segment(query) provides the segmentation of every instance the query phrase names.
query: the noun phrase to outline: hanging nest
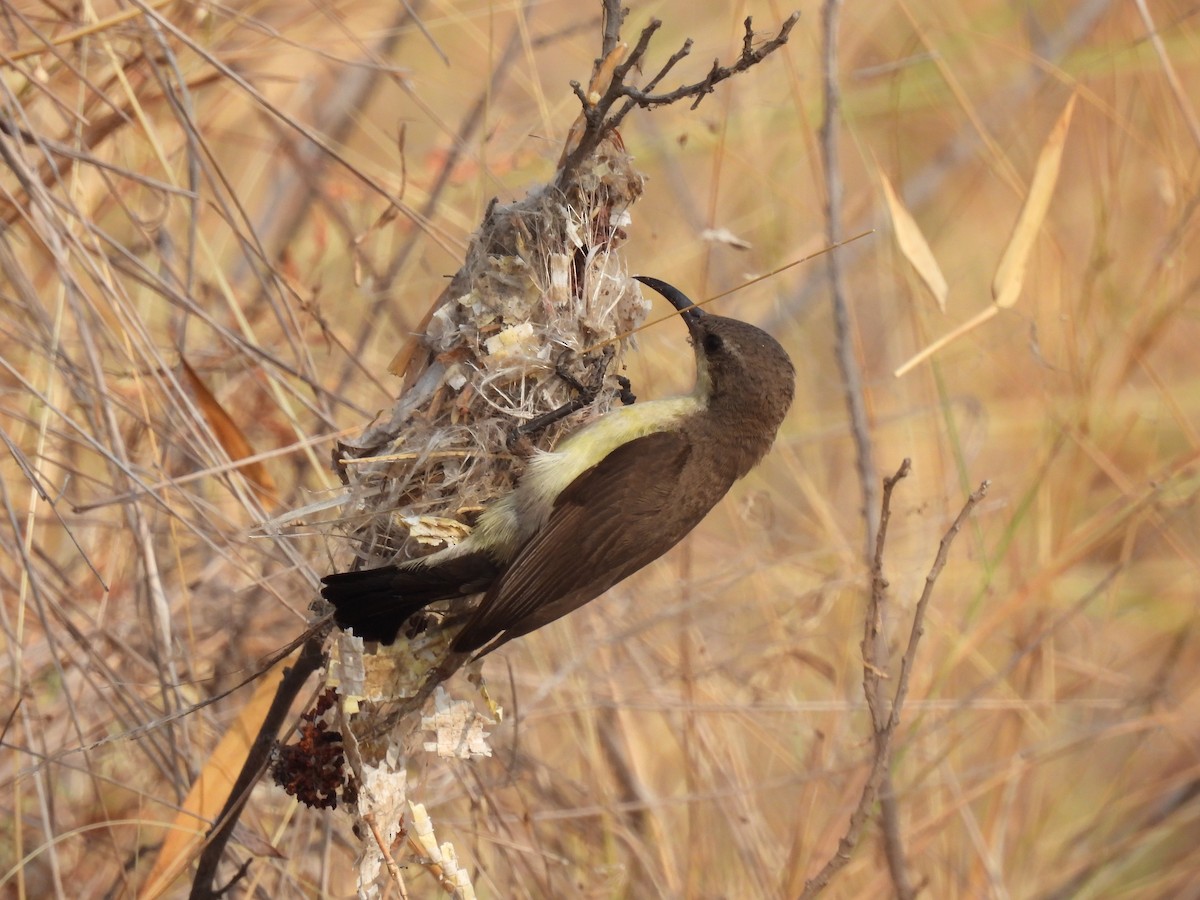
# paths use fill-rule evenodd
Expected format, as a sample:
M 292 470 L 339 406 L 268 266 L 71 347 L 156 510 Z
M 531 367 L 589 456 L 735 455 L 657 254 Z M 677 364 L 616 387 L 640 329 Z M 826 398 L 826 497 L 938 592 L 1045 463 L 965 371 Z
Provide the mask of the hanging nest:
M 397 402 L 356 440 L 337 444 L 333 462 L 345 485 L 339 524 L 354 552 L 342 568 L 369 568 L 421 557 L 463 539 L 488 503 L 512 490 L 534 448 L 549 449 L 567 432 L 616 404 L 624 391 L 618 377 L 632 333 L 650 311 L 620 256 L 633 203 L 642 195 L 643 181 L 614 131 L 573 173 L 569 186 L 544 185 L 511 205 L 492 204 L 471 242 L 463 264 L 427 315 L 420 332 L 398 356 L 392 369 L 404 378 Z M 571 379 L 597 390 L 587 409 L 517 441 L 518 427 L 575 399 Z M 359 687 L 356 676 L 341 691 L 375 701 L 411 695 L 411 690 L 395 684 Z M 421 640 L 408 649 L 432 662 L 448 636 L 432 646 Z M 433 618 L 418 615 L 409 631 L 410 642 Z
M 616 377 L 631 333 L 650 309 L 617 252 L 624 239 L 630 208 L 642 193 L 643 181 L 618 140 L 607 140 L 566 192 L 548 185 L 509 205 L 493 204 L 469 246 L 465 262 L 426 318 L 424 330 L 400 356 L 405 386 L 385 424 L 374 423 L 358 440 L 337 445 L 334 462 L 348 490 L 345 524 L 359 566 L 370 567 L 422 556 L 463 534 L 486 504 L 510 490 L 523 469 L 526 457 L 509 449 L 514 428 L 571 400 L 573 388 L 558 372 L 563 370 L 585 385 L 594 379 L 601 352 L 610 357 L 602 385 L 586 416 L 602 414 L 621 392 Z M 532 436 L 537 447 L 547 449 L 579 422 L 573 418 Z

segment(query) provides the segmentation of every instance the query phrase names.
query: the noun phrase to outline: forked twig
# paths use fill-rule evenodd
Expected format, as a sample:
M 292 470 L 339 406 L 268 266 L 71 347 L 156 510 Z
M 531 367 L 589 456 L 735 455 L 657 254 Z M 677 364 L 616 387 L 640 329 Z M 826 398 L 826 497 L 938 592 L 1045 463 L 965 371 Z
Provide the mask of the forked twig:
M 845 834 L 839 841 L 837 850 L 816 875 L 806 882 L 801 898 L 813 898 L 823 890 L 835 874 L 848 863 L 870 816 L 884 775 L 889 769 L 894 736 L 899 724 L 919 641 L 923 634 L 924 616 L 936 582 L 945 566 L 951 545 L 967 518 L 987 493 L 990 483 L 985 480 L 969 497 L 941 541 L 914 613 L 909 639 L 889 708 L 885 709 L 877 700 L 882 697 L 881 682 L 886 661 L 877 657 L 877 639 L 888 583 L 881 570 L 893 489 L 911 470 L 911 461 L 906 458 L 893 476 L 884 480 L 879 530 L 872 569 L 872 587 L 862 645 L 864 668 L 864 689 L 872 717 L 875 747 L 871 768 Z
M 736 61 L 725 67 L 716 59 L 704 78 L 664 93 L 652 93 L 675 65 L 691 53 L 692 42 L 690 38 L 664 64 L 653 78 L 641 89 L 629 85 L 624 80 L 633 68 L 641 65 L 653 36 L 662 25 L 661 20 L 653 19 L 644 27 L 634 48 L 614 70 L 609 84 L 600 96 L 589 96 L 579 82 L 571 81 L 571 88 L 581 103 L 586 124 L 575 148 L 566 156 L 556 179 L 560 186 L 568 182 L 581 161 L 588 157 L 604 137 L 615 129 L 633 108 L 650 109 L 693 97 L 693 110 L 720 82 L 750 68 L 787 43 L 790 33 L 801 14 L 795 11 L 783 22 L 776 36 L 755 48 L 751 16 L 745 19 L 742 51 Z M 623 98 L 625 102 L 610 116 L 610 111 Z

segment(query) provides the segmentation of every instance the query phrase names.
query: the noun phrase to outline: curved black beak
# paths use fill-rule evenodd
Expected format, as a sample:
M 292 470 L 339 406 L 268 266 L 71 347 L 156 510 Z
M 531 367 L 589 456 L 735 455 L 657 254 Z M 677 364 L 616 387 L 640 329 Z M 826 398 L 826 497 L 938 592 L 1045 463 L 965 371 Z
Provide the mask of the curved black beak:
M 633 278 L 648 286 L 666 298 L 680 313 L 690 332 L 694 331 L 699 322 L 706 314 L 698 307 L 681 291 L 675 287 L 661 280 L 648 276 L 635 275 Z

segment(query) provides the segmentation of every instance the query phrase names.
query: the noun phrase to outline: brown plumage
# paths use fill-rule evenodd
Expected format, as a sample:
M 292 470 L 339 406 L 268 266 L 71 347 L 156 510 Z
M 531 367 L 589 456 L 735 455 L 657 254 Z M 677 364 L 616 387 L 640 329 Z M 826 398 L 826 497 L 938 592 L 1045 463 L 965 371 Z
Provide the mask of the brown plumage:
M 405 620 L 430 603 L 484 592 L 484 596 L 453 641 L 450 649 L 483 655 L 574 610 L 665 553 L 695 527 L 738 479 L 747 473 L 768 451 L 794 395 L 794 368 L 782 347 L 761 329 L 738 320 L 703 313 L 675 288 L 653 278 L 638 278 L 668 298 L 681 312 L 690 332 L 697 361 L 697 386 L 689 397 L 650 401 L 611 411 L 569 437 L 554 453 L 536 456 L 516 489 L 487 510 L 471 536 L 456 546 L 405 564 L 326 576 L 322 593 L 335 607 L 337 624 L 368 640 L 393 641 Z

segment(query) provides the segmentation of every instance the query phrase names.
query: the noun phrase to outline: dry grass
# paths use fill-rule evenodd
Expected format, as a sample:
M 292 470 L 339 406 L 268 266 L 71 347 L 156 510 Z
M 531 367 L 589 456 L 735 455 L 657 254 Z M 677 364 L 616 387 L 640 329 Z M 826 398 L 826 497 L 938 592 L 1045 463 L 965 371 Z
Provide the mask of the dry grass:
M 318 576 L 349 559 L 350 547 L 307 529 L 263 536 L 259 523 L 325 497 L 334 435 L 361 429 L 398 389 L 386 366 L 454 270 L 489 198 L 513 199 L 548 177 L 577 105 L 566 83 L 586 79 L 600 31 L 571 4 L 414 3 L 427 35 L 391 4 L 153 5 L 165 24 L 95 3 L 92 20 L 64 21 L 67 6 L 25 2 L 3 7 L 3 121 L 55 145 L 2 137 L 0 266 L 2 636 L 4 655 L 1 884 L 14 897 L 133 895 L 171 829 L 180 803 L 253 688 L 198 709 L 301 630 Z M 1200 785 L 1197 464 L 1200 454 L 1196 226 L 1200 149 L 1198 23 L 1187 4 L 1156 3 L 1157 46 L 1135 4 L 1059 3 L 884 3 L 846 9 L 841 36 L 846 231 L 879 230 L 842 251 L 877 460 L 887 471 L 909 455 L 915 474 L 898 488 L 887 559 L 897 648 L 939 538 L 972 486 L 988 477 L 992 493 L 959 538 L 934 600 L 897 745 L 894 777 L 912 874 L 931 897 L 1196 896 Z M 486 663 L 494 696 L 511 712 L 486 763 L 429 763 L 410 782 L 486 897 L 790 897 L 837 847 L 871 754 L 858 645 L 867 584 L 860 560 L 863 523 L 819 260 L 761 282 L 714 307 L 768 325 L 798 361 L 798 402 L 773 453 L 679 550 L 567 620 L 512 645 Z M 808 9 L 784 54 L 723 87 L 698 108 L 634 114 L 622 134 L 650 181 L 630 227 L 629 266 L 706 297 L 821 247 L 822 190 L 815 131 L 820 115 L 818 15 Z M 300 809 L 264 784 L 243 817 L 239 854 L 256 856 L 245 885 L 269 896 L 346 896 L 354 891 L 344 818 Z M 1044 139 L 1073 89 L 1079 94 L 1060 179 L 1018 303 L 899 380 L 891 371 L 984 305 Z M 735 50 L 746 13 L 766 32 L 791 9 L 637 3 L 630 27 L 661 17 L 660 59 L 693 36 L 692 75 Z M 938 312 L 889 233 L 878 171 L 904 196 L 950 284 L 948 314 Z M 691 376 L 680 329 L 668 323 L 641 335 L 628 372 L 642 397 L 685 389 Z M 828 895 L 885 896 L 892 889 L 873 830 Z M 748 251 L 701 240 L 705 228 L 726 228 L 752 244 Z M 408 868 L 412 896 L 435 894 L 428 874 Z M 401 189 L 407 214 L 370 228 Z

